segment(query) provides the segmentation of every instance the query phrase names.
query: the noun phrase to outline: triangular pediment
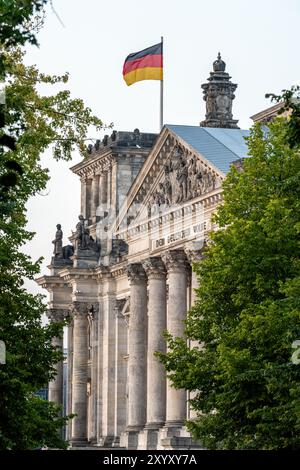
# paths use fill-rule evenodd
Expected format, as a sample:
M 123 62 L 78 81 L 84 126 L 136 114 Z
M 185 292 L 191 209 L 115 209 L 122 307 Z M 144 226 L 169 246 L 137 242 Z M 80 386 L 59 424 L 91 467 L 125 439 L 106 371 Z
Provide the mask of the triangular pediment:
M 129 192 L 126 200 L 120 211 L 114 229 L 115 233 L 134 221 L 143 220 L 158 211 L 163 212 L 171 207 L 178 206 L 213 192 L 220 187 L 225 174 L 216 167 L 174 132 L 168 128 L 164 127 Z

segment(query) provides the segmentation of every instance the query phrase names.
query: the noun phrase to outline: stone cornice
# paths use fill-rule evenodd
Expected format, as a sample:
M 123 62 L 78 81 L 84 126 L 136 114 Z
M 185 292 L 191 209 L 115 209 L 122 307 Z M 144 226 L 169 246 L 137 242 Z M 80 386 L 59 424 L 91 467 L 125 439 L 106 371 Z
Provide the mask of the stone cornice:
M 44 288 L 50 292 L 51 292 L 56 288 L 67 288 L 68 286 L 64 279 L 63 279 L 59 276 L 48 276 L 46 275 L 35 279 L 35 281 L 40 287 Z
M 109 149 L 101 155 L 97 154 L 84 160 L 70 168 L 72 172 L 83 178 L 91 176 L 95 173 L 99 174 L 104 171 L 107 171 L 111 165 L 115 162 L 115 157 L 113 154 L 111 149 Z
M 92 279 L 92 280 L 96 279 L 96 273 L 94 269 L 74 268 L 66 268 L 59 271 L 59 276 L 66 282 L 71 282 L 78 279 L 85 280 Z

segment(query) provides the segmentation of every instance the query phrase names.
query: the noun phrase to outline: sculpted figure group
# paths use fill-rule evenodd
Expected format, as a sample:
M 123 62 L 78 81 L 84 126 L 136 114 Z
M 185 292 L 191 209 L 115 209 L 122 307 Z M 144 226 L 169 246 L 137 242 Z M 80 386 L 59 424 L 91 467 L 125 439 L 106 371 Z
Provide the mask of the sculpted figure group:
M 173 152 L 170 159 L 164 166 L 164 174 L 163 181 L 159 183 L 157 190 L 153 194 L 149 202 L 148 210 L 149 215 L 154 213 L 163 205 L 169 207 L 172 205 L 178 204 L 194 198 L 215 189 L 216 185 L 216 176 L 201 164 L 194 155 L 184 153 L 184 150 L 177 146 Z

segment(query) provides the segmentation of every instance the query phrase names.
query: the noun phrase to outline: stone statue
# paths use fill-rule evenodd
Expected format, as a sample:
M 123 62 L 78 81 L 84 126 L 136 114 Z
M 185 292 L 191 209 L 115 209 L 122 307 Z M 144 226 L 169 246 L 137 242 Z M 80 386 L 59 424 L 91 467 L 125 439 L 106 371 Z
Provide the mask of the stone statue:
M 83 216 L 81 215 L 79 215 L 79 221 L 76 226 L 75 237 L 75 248 L 78 249 L 84 249 L 85 247 L 85 238 L 84 234 L 85 228 L 85 221 Z
M 178 203 L 183 201 L 186 200 L 187 196 L 187 182 L 188 172 L 186 163 L 184 160 L 182 155 L 180 155 L 178 165 L 176 166 L 177 174 L 176 178 L 179 184 L 179 194 L 176 201 Z
M 55 239 L 51 242 L 54 244 L 54 251 L 53 251 L 55 259 L 62 259 L 63 257 L 63 249 L 62 245 L 63 233 L 61 229 L 61 225 L 59 224 L 56 225 L 57 230 L 55 235 Z

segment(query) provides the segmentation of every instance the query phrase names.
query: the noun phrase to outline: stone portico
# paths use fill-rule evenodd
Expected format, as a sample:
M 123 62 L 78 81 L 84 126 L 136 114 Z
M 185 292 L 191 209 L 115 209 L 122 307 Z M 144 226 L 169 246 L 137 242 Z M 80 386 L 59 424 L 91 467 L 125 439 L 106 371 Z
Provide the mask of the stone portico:
M 225 64 L 219 56 L 204 91 L 207 108 L 206 120 L 199 126 L 185 126 L 165 125 L 159 135 L 140 133 L 137 128 L 132 132 L 114 132 L 87 149 L 87 158 L 71 169 L 81 180 L 81 215 L 74 231 L 69 238 L 71 245 L 60 247 L 62 234 L 57 232 L 50 272 L 36 281 L 49 291 L 49 318 L 52 322 L 68 316 L 68 412 L 77 413 L 68 429 L 68 439 L 72 446 L 122 447 L 130 449 L 181 449 L 202 447 L 194 441 L 185 429 L 185 421 L 194 417 L 186 391 L 174 389 L 155 353 L 167 350 L 163 334 L 166 329 L 174 336 L 184 337 L 184 321 L 187 311 L 194 304 L 197 279 L 192 269 L 193 262 L 201 262 L 202 251 L 213 227 L 211 218 L 222 198 L 221 184 L 232 162 L 247 156 L 247 148 L 243 138 L 248 133 L 237 128 L 237 121 L 232 119 L 232 102 L 236 85 L 231 84 L 229 75 L 225 71 Z M 62 400 L 62 367 L 58 363 L 56 379 L 49 385 L 49 398 L 59 404 Z

